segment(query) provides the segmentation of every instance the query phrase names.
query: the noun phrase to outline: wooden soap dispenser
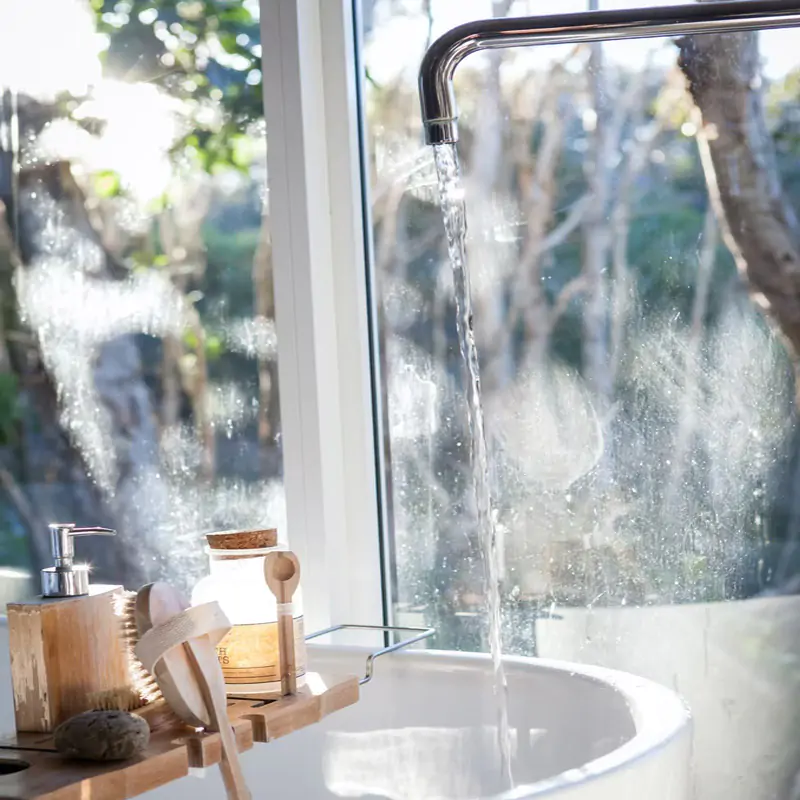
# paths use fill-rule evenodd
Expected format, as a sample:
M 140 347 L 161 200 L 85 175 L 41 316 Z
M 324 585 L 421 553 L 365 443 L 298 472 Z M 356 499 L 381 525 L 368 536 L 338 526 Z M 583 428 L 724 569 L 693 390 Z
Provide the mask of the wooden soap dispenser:
M 41 571 L 42 596 L 29 602 L 8 604 L 7 611 L 16 727 L 18 732 L 51 732 L 62 722 L 79 713 L 95 708 L 98 697 L 123 692 L 130 686 L 128 667 L 120 641 L 120 624 L 115 612 L 115 598 L 122 590 L 122 586 L 89 584 L 89 565 L 74 563 L 75 537 L 90 535 L 115 535 L 112 529 L 96 527 L 81 528 L 71 524 L 50 524 L 49 529 L 54 565 Z

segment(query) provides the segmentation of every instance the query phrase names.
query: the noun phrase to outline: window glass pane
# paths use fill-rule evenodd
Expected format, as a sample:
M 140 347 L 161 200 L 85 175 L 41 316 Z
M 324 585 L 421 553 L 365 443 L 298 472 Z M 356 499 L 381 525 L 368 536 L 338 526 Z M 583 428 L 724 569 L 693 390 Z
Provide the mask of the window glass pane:
M 49 562 L 46 522 L 61 521 L 112 526 L 120 532 L 117 541 L 81 541 L 77 549 L 95 564 L 95 580 L 133 585 L 164 576 L 186 587 L 205 566 L 200 534 L 208 530 L 251 526 L 282 520 L 281 464 L 269 226 L 265 205 L 266 168 L 261 87 L 258 3 L 49 0 L 39 3 L 12 2 L 0 8 L 0 277 L 3 302 L 0 333 L 0 565 L 35 570 Z
M 800 355 L 797 210 L 798 30 L 739 35 L 492 51 L 467 57 L 455 74 L 475 334 L 480 363 L 502 614 L 502 651 L 600 664 L 652 678 L 685 693 L 705 743 L 717 740 L 732 723 L 721 708 L 741 707 L 740 725 L 766 738 L 763 751 L 781 752 L 774 780 L 755 769 L 734 771 L 739 788 L 698 797 L 773 797 L 786 792 L 800 763 L 793 720 L 798 656 L 800 481 L 794 365 Z M 489 590 L 485 580 L 472 479 L 464 365 L 458 348 L 454 291 L 431 152 L 424 147 L 415 78 L 429 42 L 458 23 L 485 17 L 553 11 L 543 2 L 365 2 L 366 109 L 387 426 L 394 605 L 397 622 L 433 624 L 440 649 L 489 650 Z M 559 11 L 585 11 L 587 3 L 559 3 Z M 744 742 L 727 738 L 730 753 L 741 753 Z M 601 9 L 639 4 L 600 2 Z

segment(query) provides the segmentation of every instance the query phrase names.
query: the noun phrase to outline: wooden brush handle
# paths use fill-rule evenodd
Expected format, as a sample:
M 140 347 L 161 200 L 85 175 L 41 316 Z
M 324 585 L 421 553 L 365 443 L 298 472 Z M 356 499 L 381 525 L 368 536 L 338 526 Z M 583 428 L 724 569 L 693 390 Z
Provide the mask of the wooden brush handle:
M 222 748 L 222 757 L 219 767 L 229 800 L 251 800 L 252 795 L 247 787 L 239 759 L 238 748 L 228 715 L 224 680 L 217 662 L 215 670 L 211 665 L 211 656 L 216 662 L 216 656 L 210 640 L 207 636 L 196 639 L 192 642 L 194 653 L 193 661 L 197 669 L 196 677 L 207 702 L 212 721 L 212 727 L 219 731 Z M 198 650 L 203 651 L 201 656 Z
M 283 603 L 278 605 L 278 625 L 279 659 L 281 682 L 281 690 L 283 695 L 295 694 L 297 689 L 296 678 L 296 660 L 293 615 L 293 603 Z
M 251 800 L 238 757 L 238 749 L 227 712 L 227 700 L 224 679 L 214 648 L 231 626 L 217 602 L 189 608 L 181 595 L 167 584 L 159 583 L 142 588 L 137 598 L 137 622 L 141 637 L 135 649 L 136 654 L 147 671 L 154 671 L 165 699 L 177 713 L 185 712 L 187 721 L 204 718 L 203 726 L 219 732 L 222 751 L 220 768 L 229 800 Z
M 223 757 L 219 765 L 222 778 L 229 800 L 252 800 L 252 796 L 246 785 L 245 779 L 241 769 L 235 737 L 229 724 L 222 727 L 220 734 L 222 743 Z

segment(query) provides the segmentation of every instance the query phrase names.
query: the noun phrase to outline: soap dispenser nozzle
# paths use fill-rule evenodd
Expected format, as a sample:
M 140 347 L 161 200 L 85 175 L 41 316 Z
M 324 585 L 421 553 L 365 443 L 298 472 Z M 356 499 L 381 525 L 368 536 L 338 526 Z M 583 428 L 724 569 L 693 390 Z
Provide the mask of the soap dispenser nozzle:
M 102 527 L 76 527 L 74 523 L 57 523 L 49 525 L 51 548 L 55 566 L 42 569 L 42 597 L 74 597 L 87 595 L 89 591 L 89 566 L 85 564 L 74 564 L 74 537 L 88 535 L 116 535 L 114 530 Z

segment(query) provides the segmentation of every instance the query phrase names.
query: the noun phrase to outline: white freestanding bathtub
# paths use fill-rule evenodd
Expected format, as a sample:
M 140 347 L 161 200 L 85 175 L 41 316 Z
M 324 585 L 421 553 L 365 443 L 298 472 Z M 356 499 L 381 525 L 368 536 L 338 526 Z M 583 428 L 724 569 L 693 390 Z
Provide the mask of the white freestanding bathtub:
M 524 658 L 507 658 L 510 721 L 516 748 L 514 766 L 515 790 L 500 792 L 490 663 L 488 656 L 422 651 L 391 654 L 376 662 L 374 679 L 362 687 L 360 703 L 334 714 L 321 723 L 265 745 L 257 745 L 243 756 L 244 768 L 254 797 L 305 800 L 339 797 L 390 798 L 394 800 L 464 800 L 476 798 L 552 798 L 556 800 L 688 800 L 690 725 L 687 709 L 676 693 L 648 681 L 613 671 Z M 217 769 L 211 769 L 202 778 L 190 777 L 144 795 L 149 800 L 224 798 L 224 793 Z M 311 667 L 321 672 L 362 674 L 367 650 L 320 645 L 309 648 Z
M 508 658 L 509 714 L 515 750 L 513 769 L 516 788 L 503 794 L 499 779 L 490 660 L 487 656 L 427 651 L 390 654 L 376 662 L 374 679 L 362 687 L 360 702 L 326 718 L 320 723 L 267 744 L 258 744 L 241 757 L 254 799 L 309 800 L 337 797 L 389 798 L 393 800 L 450 800 L 548 798 L 555 800 L 689 800 L 690 720 L 686 707 L 675 693 L 649 681 L 609 670 L 527 658 Z M 141 796 L 147 800 L 218 799 L 226 797 L 218 771 L 215 767 Z M 310 667 L 318 672 L 363 674 L 368 649 L 319 645 L 309 648 Z M 9 669 L 7 627 L 0 626 L 0 730 L 13 731 L 13 711 Z

